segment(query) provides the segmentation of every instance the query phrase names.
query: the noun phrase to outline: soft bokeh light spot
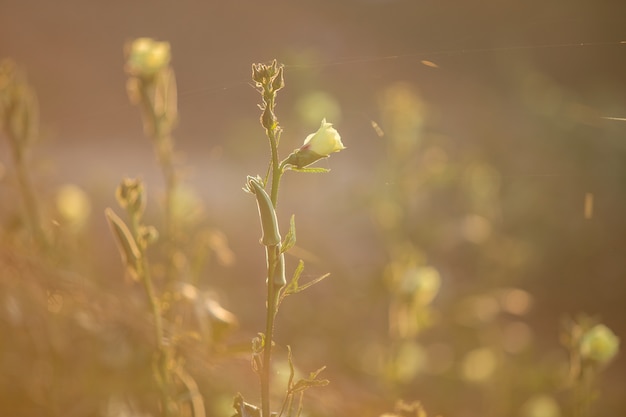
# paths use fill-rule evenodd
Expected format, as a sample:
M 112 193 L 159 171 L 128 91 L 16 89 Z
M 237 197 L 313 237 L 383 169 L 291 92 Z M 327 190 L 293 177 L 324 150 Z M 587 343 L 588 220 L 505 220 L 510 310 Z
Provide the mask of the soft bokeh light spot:
M 15 296 L 11 295 L 7 295 L 4 300 L 4 306 L 5 308 L 7 321 L 13 326 L 17 326 L 21 324 L 23 318 L 23 314 L 22 309 L 18 300 Z
M 386 347 L 379 343 L 373 342 L 365 344 L 358 343 L 351 347 L 356 358 L 358 358 L 358 364 L 362 371 L 371 375 L 379 375 L 384 368 L 385 364 Z
M 180 222 L 187 225 L 196 223 L 200 221 L 204 211 L 202 200 L 195 189 L 186 185 L 179 185 L 173 194 L 172 209 L 172 216 Z
M 462 375 L 465 380 L 472 382 L 483 382 L 491 378 L 497 367 L 497 358 L 495 353 L 490 348 L 480 348 L 471 351 L 465 355 L 462 364 Z
M 501 312 L 499 304 L 496 298 L 490 295 L 477 295 L 469 297 L 462 302 L 458 312 L 458 321 L 464 325 L 473 326 L 482 324 L 488 322 L 490 322 Z
M 521 409 L 521 417 L 558 417 L 562 416 L 560 407 L 556 400 L 551 396 L 540 394 L 532 397 L 524 403 Z
M 420 344 L 413 342 L 404 342 L 397 351 L 394 375 L 397 379 L 397 380 L 407 382 L 411 380 L 418 374 L 422 372 L 427 364 L 427 354 L 424 348 Z
M 72 184 L 68 184 L 61 187 L 58 191 L 56 197 L 56 206 L 59 214 L 65 222 L 77 225 L 79 226 L 85 223 L 91 212 L 91 205 L 89 197 L 86 192 L 76 185 Z
M 400 285 L 401 292 L 415 299 L 416 302 L 423 306 L 430 304 L 439 291 L 441 284 L 441 280 L 439 272 L 433 267 L 428 266 L 426 267 L 417 267 L 406 270 Z
M 449 370 L 454 363 L 454 352 L 452 348 L 449 344 L 441 343 L 434 343 L 426 347 L 427 358 L 428 358 L 426 369 L 430 374 L 441 374 Z
M 320 120 L 325 119 L 332 121 L 334 123 L 338 122 L 341 118 L 341 108 L 337 100 L 329 93 L 322 91 L 314 91 L 305 95 L 296 102 L 296 110 L 302 122 L 308 125 L 318 125 Z
M 462 222 L 461 231 L 464 238 L 468 241 L 478 244 L 482 243 L 491 235 L 491 223 L 485 217 L 473 214 L 465 216 Z
M 384 230 L 389 230 L 396 226 L 402 217 L 402 211 L 397 202 L 390 199 L 378 199 L 374 208 L 374 215 L 376 223 Z
M 424 122 L 425 105 L 420 98 L 415 92 L 413 86 L 407 83 L 400 82 L 392 85 L 385 89 L 381 96 L 380 104 L 382 115 L 382 121 L 386 127 L 386 136 L 390 138 L 393 142 L 395 150 L 398 154 L 406 153 L 412 151 L 418 143 Z
M 530 327 L 525 323 L 520 321 L 516 321 L 505 324 L 502 330 L 502 345 L 504 350 L 509 353 L 515 354 L 524 351 L 530 344 L 532 340 L 532 332 Z
M 586 193 L 584 199 L 584 218 L 586 219 L 590 219 L 593 217 L 594 195 L 593 193 Z
M 580 354 L 585 358 L 604 364 L 610 362 L 617 354 L 619 350 L 620 340 L 610 328 L 603 324 L 598 324 L 585 332 L 582 337 L 580 343 Z
M 58 293 L 54 292 L 56 293 L 52 293 L 48 294 L 47 305 L 48 311 L 52 313 L 56 313 L 60 312 L 64 304 L 64 298 L 62 294 Z
M 501 182 L 501 176 L 499 172 L 490 165 L 483 163 L 473 163 L 466 169 L 464 179 L 468 195 L 475 209 L 482 212 L 493 213 L 494 209 L 499 197 L 499 193 Z
M 501 308 L 506 312 L 515 315 L 522 316 L 527 314 L 530 310 L 532 306 L 532 297 L 530 293 L 521 289 L 514 288 L 510 289 L 501 290 L 499 299 Z

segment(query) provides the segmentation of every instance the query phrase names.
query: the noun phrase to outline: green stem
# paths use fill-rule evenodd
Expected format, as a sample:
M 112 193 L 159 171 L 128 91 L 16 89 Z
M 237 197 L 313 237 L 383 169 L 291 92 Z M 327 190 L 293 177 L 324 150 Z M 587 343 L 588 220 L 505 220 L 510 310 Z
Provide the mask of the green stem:
M 268 260 L 267 304 L 266 319 L 265 342 L 263 356 L 263 365 L 261 375 L 261 390 L 262 412 L 262 417 L 270 417 L 271 410 L 270 405 L 270 387 L 271 365 L 271 352 L 273 340 L 274 321 L 276 313 L 277 297 L 277 291 L 272 277 L 277 264 L 276 253 L 273 246 L 268 246 L 266 249 Z
M 158 370 L 157 381 L 160 390 L 162 411 L 164 417 L 171 417 L 171 408 L 169 405 L 171 401 L 170 394 L 170 378 L 169 373 L 170 351 L 165 343 L 164 334 L 164 327 L 161 306 L 157 296 L 151 276 L 148 262 L 143 247 L 139 247 L 141 259 L 138 272 L 142 283 L 149 301 L 151 312 L 154 318 L 155 324 L 155 336 L 158 354 L 157 362 Z M 139 219 L 136 213 L 129 213 L 131 219 L 130 223 L 131 233 L 136 241 L 138 237 L 139 223 Z
M 267 132 L 270 142 L 272 157 L 272 177 L 271 192 L 270 197 L 273 205 L 276 210 L 277 204 L 278 193 L 280 181 L 283 172 L 282 168 L 279 164 L 278 160 L 277 141 L 274 128 Z
M 166 278 L 168 282 L 172 281 L 174 275 L 173 256 L 173 244 L 174 226 L 172 209 L 174 196 L 174 191 L 177 184 L 177 178 L 173 160 L 173 150 L 172 139 L 170 135 L 170 129 L 164 125 L 165 121 L 165 116 L 156 114 L 153 94 L 151 94 L 150 88 L 156 88 L 152 85 L 142 83 L 140 89 L 141 99 L 140 101 L 145 120 L 144 125 L 150 126 L 151 130 L 146 132 L 151 138 L 153 142 L 158 163 L 161 169 L 165 185 L 164 210 L 164 232 L 162 238 L 164 245 L 166 260 Z
M 13 153 L 18 183 L 21 191 L 26 213 L 27 221 L 31 230 L 32 235 L 35 242 L 40 248 L 45 249 L 49 247 L 48 241 L 41 224 L 37 202 L 24 160 L 24 155 L 17 147 L 19 146 L 17 140 L 14 139 L 9 141 L 14 145 Z
M 275 246 L 266 246 L 266 254 L 268 262 L 266 327 L 265 336 L 265 341 L 263 357 L 263 366 L 261 376 L 261 385 L 262 417 L 271 417 L 270 394 L 271 360 L 271 354 L 274 326 L 274 321 L 276 314 L 279 292 L 280 288 L 276 288 L 274 280 L 275 271 L 279 261 L 277 257 L 280 255 Z M 271 161 L 272 175 L 270 199 L 275 210 L 276 208 L 280 181 L 283 171 L 283 167 L 279 165 L 278 146 L 278 142 L 276 134 L 276 126 L 266 126 L 266 133 L 269 139 L 271 151 Z M 272 111 L 274 107 L 274 98 L 272 95 L 266 104 Z

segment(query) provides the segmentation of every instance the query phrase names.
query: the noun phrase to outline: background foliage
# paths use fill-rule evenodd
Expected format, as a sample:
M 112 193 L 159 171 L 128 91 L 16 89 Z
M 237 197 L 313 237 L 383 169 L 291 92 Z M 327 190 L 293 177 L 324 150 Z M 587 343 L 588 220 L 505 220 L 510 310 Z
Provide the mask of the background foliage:
M 298 256 L 306 261 L 310 278 L 329 271 L 333 276 L 293 303 L 285 302 L 277 327 L 277 357 L 287 359 L 286 344 L 292 345 L 303 370 L 326 364 L 331 386 L 310 391 L 309 415 L 376 416 L 392 409 L 395 399 L 420 400 L 431 415 L 494 416 L 523 414 L 531 399 L 551 397 L 567 408 L 571 392 L 566 384 L 567 352 L 559 338 L 564 318 L 587 312 L 623 336 L 626 211 L 625 122 L 605 117 L 625 117 L 624 36 L 619 2 L 524 3 L 436 4 L 406 1 L 274 2 L 267 8 L 254 3 L 133 2 L 102 5 L 68 0 L 57 2 L 7 0 L 0 5 L 0 56 L 13 58 L 25 72 L 39 99 L 40 136 L 29 156 L 30 175 L 48 227 L 55 228 L 60 252 L 54 260 L 39 259 L 24 244 L 20 202 L 7 141 L 0 142 L 0 242 L 1 406 L 19 415 L 122 415 L 130 397 L 138 408 L 151 407 L 151 331 L 141 292 L 128 286 L 103 214 L 105 206 L 115 206 L 114 189 L 122 176 L 142 176 L 148 188 L 148 219 L 158 224 L 162 185 L 150 144 L 143 136 L 139 113 L 127 102 L 121 45 L 136 35 L 171 41 L 178 84 L 180 122 L 174 134 L 187 173 L 178 216 L 210 231 L 185 245 L 210 251 L 198 285 L 236 315 L 240 326 L 225 342 L 229 353 L 207 352 L 195 342 L 186 346 L 185 357 L 194 367 L 211 415 L 229 415 L 235 391 L 254 399 L 257 387 L 245 350 L 262 325 L 264 258 L 257 241 L 258 227 L 249 198 L 240 190 L 246 175 L 265 166 L 267 145 L 258 126 L 257 94 L 249 85 L 250 64 L 276 58 L 285 64 L 287 86 L 276 109 L 285 130 L 282 141 L 295 149 L 323 116 L 334 122 L 349 150 L 326 163 L 333 176 L 313 175 L 284 180 L 279 217 L 287 225 L 290 213 L 298 213 Z M 409 314 L 417 323 L 393 323 L 410 304 L 392 276 L 404 268 L 433 268 L 441 279 L 437 296 Z M 624 359 L 620 357 L 603 373 L 592 415 L 624 412 Z M 69 184 L 89 196 L 84 223 L 75 228 L 64 222 L 59 197 Z M 585 196 L 593 195 L 593 213 L 585 214 Z M 485 375 L 477 379 L 471 363 Z

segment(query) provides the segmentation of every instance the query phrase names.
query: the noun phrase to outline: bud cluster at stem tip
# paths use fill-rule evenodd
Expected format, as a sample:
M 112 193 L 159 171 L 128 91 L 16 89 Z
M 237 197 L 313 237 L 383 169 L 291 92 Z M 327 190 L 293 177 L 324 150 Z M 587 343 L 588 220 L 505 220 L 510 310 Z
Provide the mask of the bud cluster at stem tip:
M 120 184 L 116 190 L 116 197 L 120 206 L 126 209 L 130 213 L 134 215 L 141 216 L 145 209 L 145 195 L 143 183 L 140 179 L 135 179 L 125 178 Z
M 583 334 L 580 343 L 580 352 L 583 358 L 602 364 L 605 364 L 611 361 L 618 353 L 620 341 L 610 328 L 602 324 L 597 324 Z
M 252 78 L 256 86 L 260 90 L 263 101 L 260 107 L 263 111 L 261 118 L 262 125 L 268 130 L 273 130 L 277 129 L 277 120 L 274 111 L 276 93 L 285 86 L 284 81 L 283 66 L 278 64 L 274 59 L 271 64 L 265 64 L 261 63 L 252 65 Z
M 127 60 L 126 65 L 126 71 L 130 74 L 142 78 L 148 78 L 153 76 L 158 72 L 169 65 L 171 59 L 170 44 L 167 42 L 159 42 L 152 39 L 143 37 L 145 38 L 138 38 L 126 45 Z

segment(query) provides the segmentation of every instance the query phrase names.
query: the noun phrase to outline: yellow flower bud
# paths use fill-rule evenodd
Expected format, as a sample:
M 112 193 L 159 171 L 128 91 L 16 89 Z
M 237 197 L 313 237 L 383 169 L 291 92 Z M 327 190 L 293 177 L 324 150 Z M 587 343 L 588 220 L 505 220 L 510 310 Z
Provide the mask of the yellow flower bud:
M 609 362 L 615 357 L 619 350 L 619 339 L 610 328 L 602 324 L 598 324 L 593 327 L 584 333 L 580 341 L 580 354 L 584 358 L 604 364 Z
M 127 56 L 126 71 L 132 75 L 140 77 L 151 77 L 161 70 L 169 65 L 171 57 L 170 50 L 170 44 L 167 42 L 158 42 L 150 38 L 137 38 L 127 48 Z
M 332 127 L 332 124 L 323 119 L 320 127 L 317 132 L 307 136 L 302 147 L 294 151 L 284 162 L 284 163 L 300 169 L 305 167 L 323 158 L 327 157 L 332 153 L 345 149 L 340 136 L 336 129 Z
M 323 157 L 327 157 L 332 153 L 345 149 L 340 136 L 336 129 L 332 127 L 332 123 L 327 123 L 324 118 L 318 131 L 308 136 L 305 140 L 303 146 L 299 149 L 302 151 L 309 150 Z

